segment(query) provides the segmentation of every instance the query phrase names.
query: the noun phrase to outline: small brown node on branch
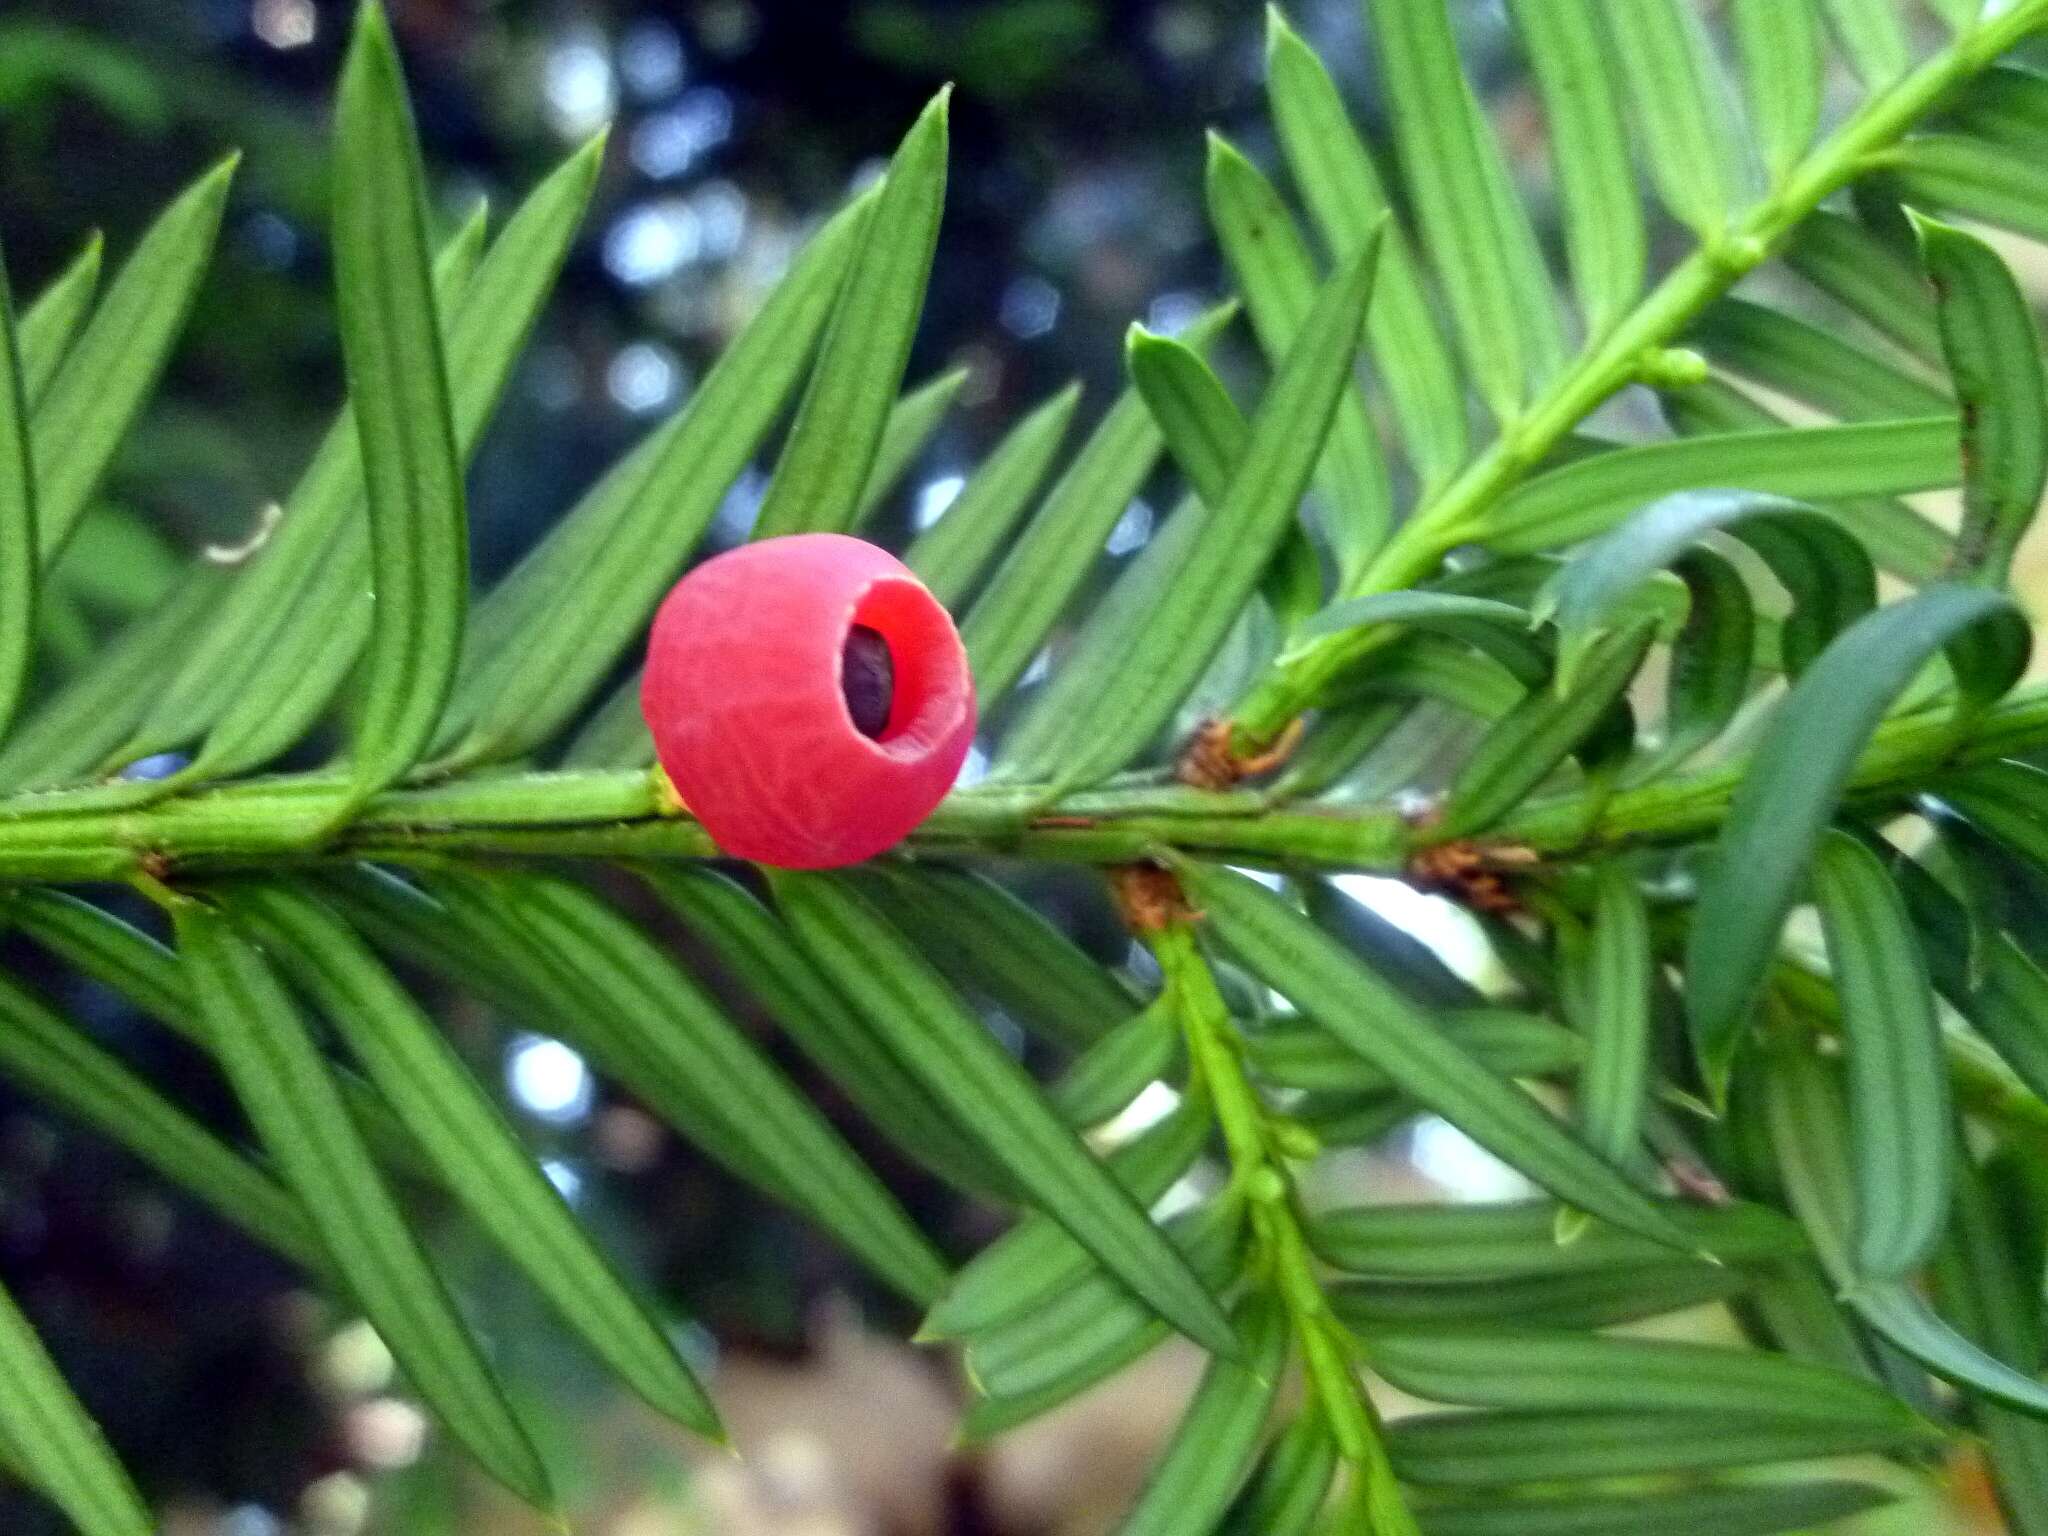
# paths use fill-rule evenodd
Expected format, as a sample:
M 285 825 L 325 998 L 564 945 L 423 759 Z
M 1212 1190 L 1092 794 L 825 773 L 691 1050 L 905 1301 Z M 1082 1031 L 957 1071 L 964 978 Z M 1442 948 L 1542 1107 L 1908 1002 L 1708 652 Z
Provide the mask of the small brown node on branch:
M 138 867 L 144 876 L 161 884 L 168 883 L 173 875 L 173 862 L 168 855 L 159 850 L 149 849 L 139 854 Z
M 1441 894 L 1478 912 L 1507 915 L 1524 910 L 1509 879 L 1513 873 L 1530 869 L 1541 860 L 1534 850 L 1517 845 L 1485 845 L 1469 839 L 1449 842 L 1418 850 L 1408 861 L 1407 876 L 1416 887 Z
M 1289 722 L 1269 747 L 1251 756 L 1239 756 L 1233 749 L 1235 727 L 1226 719 L 1208 719 L 1197 729 L 1176 766 L 1176 776 L 1181 782 L 1197 788 L 1216 790 L 1229 789 L 1240 781 L 1274 771 L 1290 759 L 1306 731 L 1306 720 L 1298 716 Z
M 1125 924 L 1133 933 L 1140 935 L 1165 931 L 1175 923 L 1193 920 L 1201 915 L 1190 907 L 1177 876 L 1159 864 L 1135 863 L 1111 867 L 1108 872 L 1111 889 Z

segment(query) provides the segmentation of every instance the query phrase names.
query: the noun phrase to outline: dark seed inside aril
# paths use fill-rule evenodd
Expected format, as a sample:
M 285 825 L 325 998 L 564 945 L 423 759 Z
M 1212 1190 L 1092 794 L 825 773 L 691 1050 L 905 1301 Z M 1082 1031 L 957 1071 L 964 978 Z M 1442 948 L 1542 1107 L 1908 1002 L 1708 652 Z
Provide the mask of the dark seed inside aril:
M 893 692 L 893 660 L 886 641 L 880 633 L 866 626 L 854 625 L 849 632 L 842 654 L 842 690 L 850 716 L 858 731 L 872 739 L 880 739 L 889 722 Z

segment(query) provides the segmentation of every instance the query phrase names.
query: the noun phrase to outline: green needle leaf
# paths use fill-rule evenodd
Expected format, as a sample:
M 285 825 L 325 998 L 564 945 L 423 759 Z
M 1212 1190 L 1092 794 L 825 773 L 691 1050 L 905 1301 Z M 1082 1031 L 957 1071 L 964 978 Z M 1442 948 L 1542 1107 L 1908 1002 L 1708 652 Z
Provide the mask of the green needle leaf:
M 942 604 L 957 608 L 1002 546 L 1009 540 L 1030 499 L 1047 472 L 1070 425 L 1080 394 L 1080 385 L 1071 384 L 1024 416 L 998 443 L 936 524 L 919 534 L 903 558 Z
M 1058 1294 L 1094 1267 L 1088 1253 L 1051 1216 L 1033 1211 L 961 1270 L 944 1296 L 930 1310 L 919 1333 L 922 1338 L 963 1338 L 1008 1320 Z M 1103 1163 L 1108 1174 L 1143 1207 L 1155 1203 L 1201 1154 L 1213 1128 L 1206 1104 L 1187 1100 L 1142 1134 L 1110 1152 Z
M 1928 1259 L 1946 1226 L 1949 1195 L 1947 1140 L 1951 1109 L 1941 1030 L 1930 982 L 1902 899 L 1877 856 L 1853 835 L 1832 831 L 1823 835 L 1813 857 L 1813 885 L 1843 1015 L 1849 1071 L 1856 1196 L 1855 1266 L 1858 1276 L 1881 1281 L 1903 1279 Z
M 1256 1460 L 1258 1445 L 1285 1369 L 1289 1340 L 1288 1319 L 1276 1299 L 1256 1294 L 1239 1307 L 1235 1324 L 1245 1340 L 1245 1360 L 1212 1359 L 1135 1506 L 1118 1529 L 1119 1536 L 1180 1536 L 1186 1532 L 1210 1530 L 1223 1515 Z
M 1641 506 L 1675 492 L 1707 488 L 1766 493 L 1801 500 L 1826 500 L 1875 495 L 1894 495 L 1955 485 L 1962 479 L 1955 417 L 1935 417 L 1822 427 L 1726 433 L 1614 450 L 1542 474 L 1466 524 L 1459 535 L 1503 553 L 1523 554 L 1561 547 L 1598 535 Z
M 1221 136 L 1211 132 L 1206 182 L 1210 217 L 1245 300 L 1255 333 L 1270 364 L 1281 367 L 1315 304 L 1319 281 L 1313 262 L 1280 195 L 1258 170 Z M 1378 436 L 1354 387 L 1342 392 L 1318 473 L 1331 543 L 1339 554 L 1340 585 L 1358 575 L 1384 538 L 1392 518 L 1391 493 Z
M 0 751 L 0 785 L 11 790 L 31 790 L 72 783 L 96 769 L 126 740 L 163 689 L 173 667 L 216 614 L 228 574 L 222 567 L 200 564 L 188 568 L 152 612 L 130 622 L 90 663 L 31 713 Z
M 1340 258 L 1364 246 L 1385 223 L 1390 204 L 1375 167 L 1324 64 L 1288 24 L 1277 6 L 1269 6 L 1267 40 L 1268 86 L 1275 126 L 1291 171 L 1331 252 Z M 1375 366 L 1384 383 L 1410 457 L 1427 491 L 1443 485 L 1467 459 L 1467 410 L 1462 382 L 1437 324 L 1407 236 L 1397 227 L 1387 227 L 1368 324 Z
M 1854 763 L 1886 710 L 1934 653 L 1958 635 L 2011 609 L 1999 595 L 1976 589 L 1936 587 L 1864 617 L 1832 643 L 1778 706 L 1731 803 L 1703 883 L 1689 937 L 1686 962 L 1687 1007 L 1694 1047 L 1707 1083 L 1718 1098 L 1725 1095 L 1732 1062 L 1754 999 L 1823 827 L 1832 818 Z
M 1829 1064 L 1808 1052 L 1779 1049 L 1761 1078 L 1768 1122 L 1787 1196 L 1842 1298 L 1875 1333 L 1934 1374 L 1970 1392 L 2037 1419 L 2048 1419 L 2048 1385 L 1981 1349 L 1935 1313 L 1915 1288 L 1899 1281 L 1858 1281 L 1851 1257 L 1851 1174 L 1840 1094 Z
M 39 576 L 35 471 L 32 454 L 29 407 L 11 297 L 4 262 L 0 262 L 0 740 L 5 738 L 25 689 L 36 643 Z
M 1611 74 L 1607 48 L 1589 0 L 1514 0 L 1511 11 L 1545 106 L 1573 285 L 1589 337 L 1603 336 L 1640 294 L 1646 271 L 1647 243 L 1641 200 L 1629 154 L 1629 137 Z
M 1881 90 L 1905 74 L 1913 59 L 1896 0 L 1823 0 L 1842 50 L 1857 76 L 1871 92 Z
M 111 460 L 153 389 L 207 268 L 236 163 L 232 155 L 184 191 L 151 226 L 107 289 L 87 325 L 36 402 L 32 441 L 38 478 L 39 548 L 45 567 L 53 562 L 87 509 Z
M 1797 227 L 1784 253 L 1785 263 L 1797 274 L 1916 357 L 1937 362 L 1942 355 L 1935 308 L 1922 271 L 1893 244 L 1852 219 L 1823 210 L 1812 214 Z M 1779 9 L 1778 0 L 1761 0 L 1764 9 Z
M 1812 145 L 1820 125 L 1825 69 L 1818 15 L 1811 0 L 1731 0 L 1729 16 L 1746 87 L 1750 119 L 1771 187 L 1781 186 Z
M 31 406 L 38 404 L 90 311 L 100 278 L 104 241 L 98 232 L 92 233 L 74 259 L 21 314 L 18 327 L 18 347 L 23 386 Z
M 1504 208 L 1497 187 L 1506 180 L 1499 149 L 1461 65 L 1444 0 L 1386 0 L 1371 7 L 1368 17 L 1379 43 L 1396 144 L 1432 266 L 1440 275 L 1468 368 L 1481 395 L 1499 420 L 1513 421 L 1527 398 L 1541 355 L 1528 347 L 1533 316 L 1556 316 L 1548 280 L 1532 291 L 1524 280 L 1530 275 L 1515 258 L 1519 246 L 1531 241 L 1524 213 L 1511 197 Z
M 324 1269 L 326 1260 L 296 1198 L 159 1093 L 149 1083 L 70 1024 L 44 1000 L 9 978 L 0 977 L 0 1060 L 11 1080 L 122 1146 L 277 1253 L 310 1270 Z
M 1813 1531 L 1884 1506 L 1896 1497 L 1889 1489 L 1842 1480 L 1699 1486 L 1677 1492 L 1525 1498 L 1478 1505 L 1433 1507 L 1421 1515 L 1423 1536 L 1636 1536 L 1651 1530 L 1667 1536 L 1778 1536 L 1782 1533 Z
M 955 368 L 904 393 L 889 412 L 869 476 L 862 489 L 852 524 L 859 529 L 895 488 L 942 421 L 971 375 L 970 368 Z
M 335 195 L 337 306 L 369 506 L 373 604 L 363 706 L 358 725 L 346 804 L 354 807 L 403 776 L 424 754 L 454 682 L 467 597 L 468 563 L 464 491 L 428 253 L 423 171 L 396 53 L 382 10 L 372 1 L 361 10 L 338 96 Z
M 329 1257 L 417 1390 L 490 1474 L 527 1502 L 546 1508 L 554 1502 L 545 1469 L 480 1351 L 378 1171 L 309 1033 L 262 953 L 217 913 L 188 900 L 174 911 L 181 957 L 231 1083 L 287 1183 L 298 1192 Z
M 1933 415 L 1953 409 L 1952 400 L 1940 389 L 1860 345 L 1774 309 L 1740 299 L 1724 298 L 1706 310 L 1687 337 L 1690 344 L 1700 348 L 1716 365 L 1779 394 L 1848 421 Z
M 1315 1412 L 1303 1412 L 1269 1447 L 1256 1474 L 1217 1529 L 1218 1536 L 1308 1536 L 1326 1501 L 1338 1465 L 1337 1447 L 1327 1427 Z
M 84 1536 L 150 1536 L 158 1525 L 105 1441 L 100 1430 L 70 1390 L 25 1315 L 5 1289 L 0 1289 L 0 1371 L 4 1371 L 9 1390 L 0 1394 L 0 1444 Z
M 1524 1410 L 1410 1416 L 1389 1427 L 1388 1450 L 1403 1480 L 1435 1487 L 1476 1488 L 1649 1476 L 1927 1448 L 1941 1442 L 1933 1426 L 1902 1428 L 1871 1425 L 1857 1417 L 1836 1422 L 1781 1419 L 1766 1412 L 1648 1412 L 1632 1409 L 1563 1412 Z
M 1626 775 L 1632 782 L 1650 782 L 1723 735 L 1748 697 L 1754 670 L 1757 618 L 1747 585 L 1732 563 L 1703 549 L 1694 549 L 1681 556 L 1673 569 L 1686 586 L 1690 600 L 1684 627 L 1672 643 L 1666 719 L 1661 741 L 1647 759 L 1631 766 Z
M 2017 1362 L 2022 1369 L 2037 1372 L 2042 1362 L 2041 1323 L 2026 1262 L 2004 1228 L 1987 1177 L 1964 1156 L 1958 1157 L 1952 1231 L 1935 1267 L 1936 1292 L 1942 1308 L 1974 1343 L 1997 1357 Z M 1987 1403 L 1972 1404 L 1974 1419 L 1986 1439 L 2000 1501 L 2016 1536 L 2039 1536 L 2041 1519 L 2048 1515 L 2048 1422 Z
M 1648 910 L 1640 885 L 1625 865 L 1611 860 L 1597 870 L 1582 998 L 1588 1049 L 1577 1101 L 1580 1124 L 1590 1144 L 1616 1166 L 1627 1167 L 1638 1159 L 1649 1088 L 1653 982 L 1656 970 Z
M 1153 472 L 1163 440 L 1143 399 L 1134 388 L 1124 391 L 1052 487 L 960 625 L 983 712 L 988 712 L 1021 678 L 1067 603 L 1094 564 L 1112 527 Z M 1184 341 L 1200 350 L 1215 338 L 1234 315 L 1233 306 L 1210 312 L 1182 333 Z
M 1921 1426 L 1916 1414 L 1880 1387 L 1825 1366 L 1778 1355 L 1698 1343 L 1491 1327 L 1483 1332 L 1428 1333 L 1384 1328 L 1374 1335 L 1368 1349 L 1373 1369 L 1402 1390 L 1435 1402 L 1459 1406 L 1558 1412 L 1588 1410 L 1751 1413 L 1791 1422 L 1862 1426 L 1870 1431 L 1910 1435 Z
M 610 469 L 535 549 L 476 607 L 466 640 L 462 668 L 437 749 L 448 752 L 442 768 L 520 756 L 551 740 L 644 629 L 651 613 L 793 392 L 875 199 L 872 193 L 844 208 L 821 228 L 680 411 Z
M 1494 725 L 1450 784 L 1439 834 L 1449 840 L 1480 832 L 1522 803 L 1569 755 L 1579 750 L 1594 758 L 1595 772 L 1611 757 L 1627 753 L 1632 741 L 1633 717 L 1626 715 L 1625 693 L 1647 653 L 1654 632 L 1650 623 L 1635 623 L 1592 644 L 1583 661 L 1573 668 L 1567 694 L 1542 688 L 1529 694 Z
M 1515 1277 L 1605 1273 L 1673 1264 L 1670 1247 L 1612 1227 L 1595 1225 L 1569 1244 L 1558 1244 L 1555 1233 L 1558 1206 L 1535 1201 L 1476 1206 L 1386 1204 L 1337 1210 L 1315 1217 L 1309 1229 L 1314 1248 L 1326 1262 L 1347 1273 L 1406 1281 L 1499 1280 Z M 1686 1233 L 1690 1247 L 1732 1265 L 1764 1264 L 1802 1254 L 1806 1249 L 1798 1229 L 1780 1213 L 1760 1205 L 1701 1207 L 1662 1202 L 1665 1219 Z
M 646 1302 L 636 1297 L 581 1230 L 568 1207 L 442 1035 L 349 927 L 320 902 L 278 881 L 228 886 L 227 906 L 262 937 L 420 1141 L 456 1199 L 592 1350 L 652 1407 L 703 1435 L 721 1436 L 717 1413 Z
M 927 106 L 897 150 L 844 280 L 816 365 L 752 531 L 755 539 L 808 531 L 848 531 L 857 517 L 862 490 L 882 443 L 887 416 L 903 377 L 934 253 L 945 196 L 949 86 Z
M 654 891 L 714 950 L 721 962 L 750 988 L 781 1028 L 860 1106 L 877 1129 L 934 1172 L 989 1191 L 1007 1192 L 1007 1178 L 913 1074 L 886 1053 L 876 1052 L 869 1032 L 771 912 L 733 880 L 708 869 L 661 864 L 640 871 Z
M 213 726 L 191 775 L 246 770 L 295 745 L 330 702 L 359 655 L 372 619 L 361 595 L 371 581 L 371 555 L 357 427 L 345 406 L 286 502 L 282 521 L 231 591 L 220 618 L 186 662 L 135 745 L 161 751 Z M 443 326 L 457 446 L 466 460 L 474 451 L 564 259 L 600 169 L 605 144 L 600 136 L 567 158 L 524 199 L 479 263 L 474 245 L 485 232 L 485 210 L 479 210 L 436 258 L 434 284 Z
M 1943 349 L 1961 407 L 1964 517 L 1954 557 L 1954 573 L 2002 586 L 2009 574 L 2013 555 L 2035 517 L 2048 481 L 2048 383 L 2044 383 L 2041 343 L 2032 310 L 2004 262 L 1984 241 L 1934 220 L 1915 217 L 1921 256 L 1934 288 Z
M 969 1126 L 1039 1205 L 1108 1270 L 1175 1327 L 1215 1354 L 1236 1358 L 1242 1352 L 1231 1325 L 1208 1289 L 1138 1205 L 1059 1119 L 1029 1078 L 896 930 L 841 878 L 777 873 L 773 878 L 777 899 L 798 938 L 899 1059 Z
M 1909 139 L 1887 158 L 1886 169 L 1896 179 L 1897 191 L 1917 205 L 1928 205 L 2004 227 L 2037 239 L 2048 238 L 2048 171 L 2035 156 L 2016 154 L 2006 145 L 1960 134 L 1929 134 Z
M 1725 125 L 1730 121 L 1724 86 L 1701 15 L 1683 0 L 1602 0 L 1610 40 L 1630 90 L 1650 167 L 1664 203 L 1674 217 L 1711 241 L 1721 234 L 1738 200 L 1735 147 Z
M 557 1033 L 566 1033 L 612 1075 L 719 1160 L 815 1221 L 904 1296 L 927 1306 L 946 1284 L 945 1266 L 884 1186 L 762 1052 L 652 938 L 592 893 L 567 880 L 536 875 L 494 874 L 436 881 L 431 889 L 509 970 L 515 986 L 542 1001 Z
M 1067 786 L 1092 783 L 1125 766 L 1152 742 L 1206 669 L 1290 528 L 1351 376 L 1359 326 L 1370 296 L 1379 245 L 1374 241 L 1357 252 L 1323 289 L 1256 414 L 1245 450 L 1217 503 L 1184 509 L 1196 517 L 1191 533 L 1149 545 L 1118 585 L 1151 597 L 1148 611 L 1108 604 L 1084 630 L 1073 651 L 1004 742 L 1006 771 Z
M 1514 1084 L 1492 1073 L 1442 1036 L 1424 1013 L 1351 957 L 1313 923 L 1247 876 L 1188 862 L 1178 867 L 1197 907 L 1207 913 L 1220 938 L 1263 980 L 1377 1066 L 1410 1098 L 1436 1113 L 1559 1197 L 1606 1220 L 1685 1252 L 1691 1240 L 1667 1213 Z

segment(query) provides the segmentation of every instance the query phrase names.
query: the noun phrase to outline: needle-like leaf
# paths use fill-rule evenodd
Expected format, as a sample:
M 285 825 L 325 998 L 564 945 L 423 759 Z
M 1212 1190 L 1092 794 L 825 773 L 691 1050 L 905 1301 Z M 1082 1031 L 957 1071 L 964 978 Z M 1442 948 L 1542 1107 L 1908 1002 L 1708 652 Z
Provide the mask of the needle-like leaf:
M 547 1474 L 525 1431 L 371 1158 L 320 1054 L 264 954 L 220 914 L 188 899 L 175 910 L 180 954 L 230 1080 L 287 1183 L 297 1191 L 331 1261 L 418 1391 L 490 1473 L 527 1501 L 545 1507 L 553 1502 Z
M 882 441 L 887 413 L 901 383 L 932 262 L 945 195 L 950 86 L 933 98 L 894 156 L 845 277 L 808 386 L 753 529 L 756 539 L 806 531 L 848 531 L 856 519 L 862 491 Z
M 427 239 L 423 171 L 395 48 L 381 8 L 369 2 L 361 12 L 343 75 L 338 103 L 335 236 L 338 312 L 369 507 L 373 605 L 363 707 L 357 726 L 346 804 L 356 805 L 404 775 L 425 752 L 453 685 L 467 601 L 468 569 L 466 510 L 443 344 L 433 293 Z
M 6 736 L 26 687 L 36 639 L 39 574 L 35 471 L 32 454 L 30 409 L 5 262 L 0 262 L 0 740 Z
M 107 1445 L 100 1430 L 67 1386 L 27 1317 L 4 1289 L 0 1289 L 0 1370 L 4 1370 L 9 1389 L 0 1395 L 0 1445 L 85 1536 L 149 1536 L 158 1526 L 128 1476 Z

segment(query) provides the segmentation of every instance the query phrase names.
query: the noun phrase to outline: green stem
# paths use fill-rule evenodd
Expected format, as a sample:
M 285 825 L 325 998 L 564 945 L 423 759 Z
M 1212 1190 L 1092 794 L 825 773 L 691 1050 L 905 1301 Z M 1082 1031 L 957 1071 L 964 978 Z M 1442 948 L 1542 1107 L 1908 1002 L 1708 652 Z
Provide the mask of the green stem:
M 1254 1274 L 1264 1277 L 1285 1308 L 1315 1400 L 1372 1511 L 1374 1536 L 1420 1536 L 1404 1501 L 1385 1448 L 1382 1426 L 1360 1375 L 1363 1347 L 1331 1310 L 1309 1246 L 1284 1149 L 1290 1133 L 1283 1119 L 1271 1111 L 1245 1072 L 1241 1044 L 1212 971 L 1189 922 L 1176 920 L 1146 936 L 1178 1007 L 1195 1073 L 1215 1104 L 1231 1169 L 1230 1196 L 1248 1195 L 1255 1242 Z
M 665 809 L 644 771 L 525 772 L 386 793 L 375 798 L 337 833 L 330 828 L 340 782 L 327 774 L 259 779 L 140 804 L 106 806 L 90 788 L 0 800 L 0 883 L 120 882 L 142 873 L 163 876 L 376 859 L 400 864 L 463 858 L 667 859 L 716 857 L 717 849 L 698 823 Z M 1414 853 L 1442 839 L 1427 825 L 1386 804 L 1332 808 L 1269 806 L 1255 791 L 1209 792 L 1173 785 L 1136 785 L 1080 793 L 1046 807 L 1042 790 L 1006 786 L 961 790 L 939 808 L 903 849 L 907 857 L 1002 854 L 1095 865 L 1129 864 L 1172 851 L 1259 866 L 1401 873 Z M 1740 760 L 1613 793 L 1590 787 L 1529 804 L 1484 834 L 1483 841 L 1562 857 L 1610 846 L 1690 841 L 1715 830 L 1747 766 Z M 2017 693 L 1973 722 L 1965 741 L 1944 709 L 1887 720 L 1851 776 L 1852 798 L 1875 806 L 1920 788 L 1954 765 L 2048 748 L 2048 687 Z
M 1405 588 L 1430 574 L 1449 550 L 1466 541 L 1472 522 L 1514 488 L 1595 409 L 1638 377 L 1644 360 L 1672 344 L 1703 310 L 1764 259 L 1827 198 L 1855 179 L 1872 156 L 1892 145 L 1956 88 L 1987 68 L 2028 33 L 2048 22 L 2048 0 L 2027 0 L 1986 23 L 1865 104 L 1802 162 L 1768 198 L 1733 223 L 1726 234 L 1689 255 L 1465 470 L 1402 527 L 1340 598 Z M 1333 680 L 1386 642 L 1385 626 L 1364 626 L 1313 640 L 1281 658 L 1263 682 L 1248 695 L 1234 717 L 1239 739 L 1248 751 L 1266 744 L 1305 709 L 1317 704 Z

